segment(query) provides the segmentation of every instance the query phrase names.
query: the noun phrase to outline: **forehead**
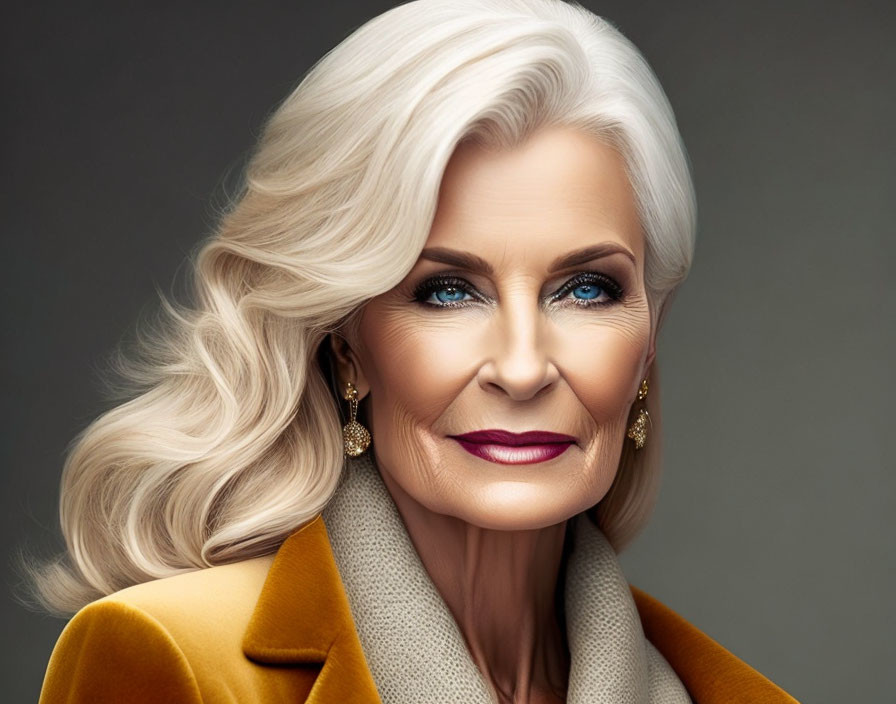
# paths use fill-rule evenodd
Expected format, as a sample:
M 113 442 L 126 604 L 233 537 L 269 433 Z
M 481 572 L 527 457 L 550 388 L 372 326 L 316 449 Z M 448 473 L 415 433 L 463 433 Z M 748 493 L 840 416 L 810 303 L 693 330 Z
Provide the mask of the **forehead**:
M 487 149 L 472 142 L 460 145 L 450 159 L 442 180 L 437 211 L 426 245 L 467 249 L 487 258 L 521 257 L 546 264 L 558 253 L 608 241 L 624 245 L 634 253 L 638 262 L 643 261 L 644 242 L 634 194 L 626 172 L 624 159 L 615 148 L 593 136 L 566 128 L 546 128 L 535 133 L 519 147 L 508 150 Z

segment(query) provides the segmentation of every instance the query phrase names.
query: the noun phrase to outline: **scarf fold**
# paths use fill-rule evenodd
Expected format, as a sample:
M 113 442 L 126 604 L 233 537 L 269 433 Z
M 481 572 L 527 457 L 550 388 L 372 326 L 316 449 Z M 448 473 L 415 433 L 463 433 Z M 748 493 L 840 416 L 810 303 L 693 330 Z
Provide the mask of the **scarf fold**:
M 363 651 L 383 704 L 435 703 L 493 704 L 497 699 L 473 660 L 455 620 L 429 576 L 412 543 L 400 515 L 369 453 L 347 461 L 337 491 L 322 513 Z M 606 702 L 616 704 L 691 704 L 687 692 L 668 662 L 644 636 L 638 612 L 615 553 L 599 529 L 583 513 L 575 517 L 573 549 L 566 565 L 565 612 L 571 661 L 567 701 L 571 704 Z

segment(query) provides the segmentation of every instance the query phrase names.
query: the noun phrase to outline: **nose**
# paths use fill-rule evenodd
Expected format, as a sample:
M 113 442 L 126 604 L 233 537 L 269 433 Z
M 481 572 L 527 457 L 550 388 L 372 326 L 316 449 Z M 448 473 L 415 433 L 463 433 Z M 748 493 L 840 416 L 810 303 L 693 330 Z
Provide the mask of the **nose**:
M 501 306 L 491 322 L 492 327 L 488 335 L 488 349 L 478 374 L 479 384 L 490 393 L 503 393 L 516 401 L 524 401 L 534 397 L 559 379 L 559 371 L 551 358 L 549 334 L 546 324 L 536 302 L 518 300 L 511 305 Z

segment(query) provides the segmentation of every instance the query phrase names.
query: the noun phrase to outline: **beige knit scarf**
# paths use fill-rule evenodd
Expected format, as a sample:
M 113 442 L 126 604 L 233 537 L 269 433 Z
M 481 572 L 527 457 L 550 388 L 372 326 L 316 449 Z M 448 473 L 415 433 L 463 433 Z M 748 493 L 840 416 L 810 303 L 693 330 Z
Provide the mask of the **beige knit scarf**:
M 468 651 L 455 620 L 428 575 L 408 535 L 402 519 L 369 453 L 347 461 L 336 494 L 322 513 L 365 656 L 383 704 L 491 704 L 497 700 Z M 615 554 L 604 536 L 583 513 L 575 518 L 574 544 L 566 566 L 565 609 L 571 664 L 567 702 L 574 704 L 603 702 L 615 704 L 691 704 L 687 692 L 668 662 L 644 636 L 636 607 Z

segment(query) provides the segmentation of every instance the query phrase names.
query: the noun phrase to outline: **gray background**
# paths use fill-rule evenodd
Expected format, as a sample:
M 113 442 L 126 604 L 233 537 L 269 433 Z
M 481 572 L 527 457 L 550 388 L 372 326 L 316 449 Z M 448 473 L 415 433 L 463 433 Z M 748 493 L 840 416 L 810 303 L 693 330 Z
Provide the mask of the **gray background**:
M 652 524 L 623 558 L 628 577 L 805 702 L 894 701 L 894 608 L 894 458 L 889 401 L 893 391 L 894 251 L 896 21 L 887 2 L 610 2 L 585 5 L 614 21 L 646 54 L 671 98 L 693 165 L 700 209 L 699 239 L 695 265 L 675 304 L 660 342 L 667 465 L 660 502 Z M 4 24 L 4 228 L 2 540 L 6 557 L 2 671 L 4 701 L 35 702 L 50 652 L 64 622 L 28 612 L 12 601 L 11 550 L 22 545 L 42 552 L 59 546 L 56 512 L 59 473 L 67 442 L 105 406 L 96 371 L 116 343 L 130 334 L 138 315 L 155 307 L 154 284 L 167 291 L 183 276 L 182 260 L 198 238 L 209 231 L 223 184 L 251 146 L 266 114 L 321 54 L 392 2 L 337 2 L 329 10 L 296 1 L 279 3 L 43 3 L 7 14 Z

